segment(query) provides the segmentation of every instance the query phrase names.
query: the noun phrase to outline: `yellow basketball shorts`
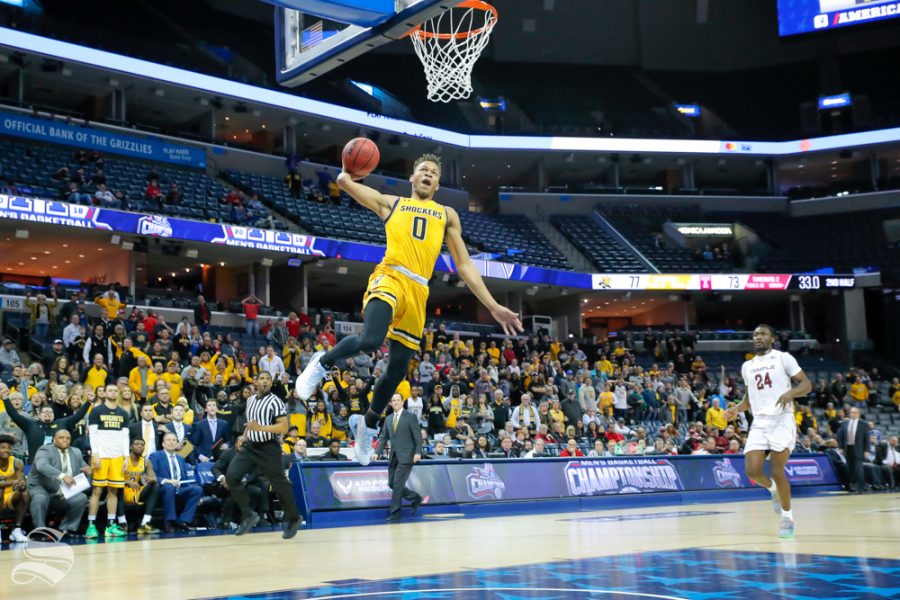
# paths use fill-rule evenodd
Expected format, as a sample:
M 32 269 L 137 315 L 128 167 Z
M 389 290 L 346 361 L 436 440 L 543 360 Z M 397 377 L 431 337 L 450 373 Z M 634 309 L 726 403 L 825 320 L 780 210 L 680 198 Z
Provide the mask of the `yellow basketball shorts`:
M 124 457 L 117 457 L 115 458 L 100 458 L 100 468 L 93 471 L 93 487 L 124 488 Z
M 363 301 L 363 311 L 371 299 L 378 298 L 388 303 L 393 309 L 393 319 L 387 337 L 398 342 L 413 350 L 419 350 L 425 323 L 425 311 L 429 291 L 427 287 L 384 265 L 378 265 L 369 279 L 368 286 Z
M 127 487 L 124 488 L 124 497 L 126 504 L 130 505 L 139 504 L 143 504 L 143 499 L 140 497 L 146 488 L 146 486 L 140 486 L 138 490 L 134 490 L 133 488 Z

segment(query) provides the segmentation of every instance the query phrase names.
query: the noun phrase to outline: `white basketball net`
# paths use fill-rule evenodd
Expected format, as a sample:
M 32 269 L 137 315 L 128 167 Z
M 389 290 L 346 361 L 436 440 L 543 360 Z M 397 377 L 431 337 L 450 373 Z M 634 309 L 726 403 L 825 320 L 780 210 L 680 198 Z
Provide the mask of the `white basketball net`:
M 498 19 L 489 6 L 468 6 L 483 3 L 466 2 L 462 5 L 441 13 L 438 17 L 424 23 L 410 34 L 416 52 L 423 65 L 427 82 L 427 98 L 434 102 L 446 102 L 468 98 L 473 91 L 471 80 L 473 66 L 488 43 L 492 30 Z

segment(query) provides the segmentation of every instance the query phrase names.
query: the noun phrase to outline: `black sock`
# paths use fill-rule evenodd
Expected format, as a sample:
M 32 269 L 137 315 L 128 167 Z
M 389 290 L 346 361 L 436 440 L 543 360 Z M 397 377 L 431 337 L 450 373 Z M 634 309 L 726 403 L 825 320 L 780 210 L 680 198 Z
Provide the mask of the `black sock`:
M 370 409 L 368 409 L 364 416 L 366 426 L 372 429 L 376 428 L 378 422 L 380 418 L 379 414 L 375 413 Z

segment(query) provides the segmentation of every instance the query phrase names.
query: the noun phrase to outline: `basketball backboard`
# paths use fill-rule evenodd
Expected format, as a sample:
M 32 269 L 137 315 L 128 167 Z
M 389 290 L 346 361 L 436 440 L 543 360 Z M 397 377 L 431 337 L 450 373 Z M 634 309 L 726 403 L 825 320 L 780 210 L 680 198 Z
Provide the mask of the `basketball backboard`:
M 377 47 L 400 39 L 416 26 L 454 7 L 460 0 L 268 0 L 275 5 L 275 48 L 278 83 L 288 87 L 299 86 Z

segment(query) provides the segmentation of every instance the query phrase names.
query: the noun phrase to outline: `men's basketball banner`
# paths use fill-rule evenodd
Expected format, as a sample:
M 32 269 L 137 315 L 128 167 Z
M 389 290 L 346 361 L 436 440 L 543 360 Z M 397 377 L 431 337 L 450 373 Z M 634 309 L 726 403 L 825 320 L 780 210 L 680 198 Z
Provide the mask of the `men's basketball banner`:
M 289 232 L 155 215 L 146 215 L 118 210 L 22 196 L 0 195 L 0 219 L 47 224 L 201 243 L 217 244 L 292 255 L 342 259 L 372 263 L 379 263 L 384 255 L 385 247 L 368 244 L 331 239 Z M 681 291 L 698 290 L 739 291 L 750 290 L 781 291 L 791 289 L 810 290 L 855 288 L 856 282 L 854 275 L 719 274 L 594 274 L 565 271 L 473 258 L 472 261 L 483 277 L 591 290 L 658 290 Z M 456 269 L 450 254 L 441 254 L 434 267 L 437 272 L 455 273 Z
M 407 486 L 430 499 L 429 504 L 450 504 L 558 499 L 594 496 L 751 489 L 755 487 L 744 473 L 744 457 L 740 455 L 706 455 L 702 456 L 625 456 L 608 458 L 423 461 L 414 467 Z M 366 469 L 345 463 L 325 462 L 317 463 L 303 462 L 298 470 L 305 503 L 310 511 L 358 508 L 387 508 L 390 504 L 390 491 L 387 485 L 387 470 L 383 464 Z M 785 468 L 792 486 L 836 486 L 839 481 L 826 455 L 810 454 L 792 458 Z

